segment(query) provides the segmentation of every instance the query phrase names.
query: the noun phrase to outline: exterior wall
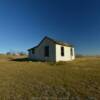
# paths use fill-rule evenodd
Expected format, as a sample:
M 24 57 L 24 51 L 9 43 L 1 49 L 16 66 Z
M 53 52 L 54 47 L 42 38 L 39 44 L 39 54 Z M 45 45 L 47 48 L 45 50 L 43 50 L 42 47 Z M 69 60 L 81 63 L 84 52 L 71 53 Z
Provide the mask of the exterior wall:
M 73 49 L 73 53 L 72 60 L 75 60 L 75 48 L 71 48 Z
M 28 58 L 31 59 L 35 59 L 35 55 L 33 53 L 32 55 L 32 50 L 29 50 L 28 53 Z
M 71 55 L 71 47 L 63 46 L 64 48 L 64 56 L 61 56 L 61 49 L 62 45 L 60 45 L 56 44 L 56 62 L 61 61 L 71 61 L 75 59 L 74 47 L 73 49 L 72 47 L 73 55 L 72 57 Z
M 55 44 L 51 41 L 47 39 L 46 39 L 40 44 L 42 45 L 39 45 L 36 49 L 35 47 L 35 52 L 33 55 L 31 51 L 29 51 L 29 58 L 32 59 L 37 60 L 50 61 L 55 61 L 56 60 L 55 55 Z M 44 48 L 45 46 L 49 46 L 49 57 L 45 57 L 44 54 Z

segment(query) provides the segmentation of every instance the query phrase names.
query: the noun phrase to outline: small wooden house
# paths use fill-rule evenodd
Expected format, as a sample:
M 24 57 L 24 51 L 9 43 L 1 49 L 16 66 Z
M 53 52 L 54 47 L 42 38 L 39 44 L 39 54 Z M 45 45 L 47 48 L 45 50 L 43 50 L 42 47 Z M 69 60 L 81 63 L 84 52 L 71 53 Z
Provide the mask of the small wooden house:
M 30 49 L 28 49 L 29 55 L 28 53 L 29 59 L 35 60 L 46 61 L 52 61 L 56 62 L 63 61 L 71 61 L 75 59 L 75 53 L 73 45 L 66 43 L 53 39 L 49 37 L 44 37 L 44 38 L 37 46 Z

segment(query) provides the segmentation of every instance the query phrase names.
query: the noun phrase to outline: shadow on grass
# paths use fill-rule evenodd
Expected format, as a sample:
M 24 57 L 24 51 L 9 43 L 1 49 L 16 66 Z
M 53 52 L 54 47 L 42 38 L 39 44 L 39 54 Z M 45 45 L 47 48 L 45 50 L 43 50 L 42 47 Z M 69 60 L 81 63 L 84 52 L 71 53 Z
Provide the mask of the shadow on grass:
M 58 62 L 47 61 L 41 60 L 34 60 L 27 58 L 13 58 L 15 59 L 11 59 L 10 61 L 23 62 L 31 62 L 29 61 L 34 62 L 41 62 L 46 63 L 50 65 L 58 65 L 56 66 L 61 65 L 66 65 L 67 62 L 62 62 L 64 61 Z
M 11 61 L 22 62 L 30 62 L 28 61 L 36 62 L 40 62 L 39 60 L 32 60 L 28 58 L 14 58 L 16 59 L 11 59 Z M 45 61 L 40 61 L 43 62 Z
M 31 61 L 27 58 L 14 58 L 16 59 L 11 59 L 11 61 L 15 61 L 20 62 Z

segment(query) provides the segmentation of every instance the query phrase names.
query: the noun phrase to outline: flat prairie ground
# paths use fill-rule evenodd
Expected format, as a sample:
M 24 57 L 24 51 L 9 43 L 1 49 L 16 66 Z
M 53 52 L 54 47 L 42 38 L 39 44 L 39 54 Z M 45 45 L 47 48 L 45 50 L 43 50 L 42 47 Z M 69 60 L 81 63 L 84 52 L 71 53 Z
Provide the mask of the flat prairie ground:
M 100 100 L 100 58 L 98 57 L 90 57 L 78 58 L 74 61 L 70 62 L 62 62 L 56 63 L 48 62 L 42 62 L 28 61 L 25 59 L 24 58 L 16 59 L 16 57 L 10 56 L 1 55 L 0 58 L 0 100 Z

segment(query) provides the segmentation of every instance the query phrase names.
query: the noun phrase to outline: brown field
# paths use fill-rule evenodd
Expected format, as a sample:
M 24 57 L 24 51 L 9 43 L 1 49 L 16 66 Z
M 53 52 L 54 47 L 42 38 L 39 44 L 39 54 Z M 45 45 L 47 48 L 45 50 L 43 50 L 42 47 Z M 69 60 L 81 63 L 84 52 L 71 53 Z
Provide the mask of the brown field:
M 70 62 L 61 62 L 57 63 L 37 62 L 27 61 L 27 59 L 16 59 L 16 57 L 12 56 L 0 55 L 0 100 L 100 100 L 100 58 L 98 57 L 90 57 L 78 58 L 74 61 Z

